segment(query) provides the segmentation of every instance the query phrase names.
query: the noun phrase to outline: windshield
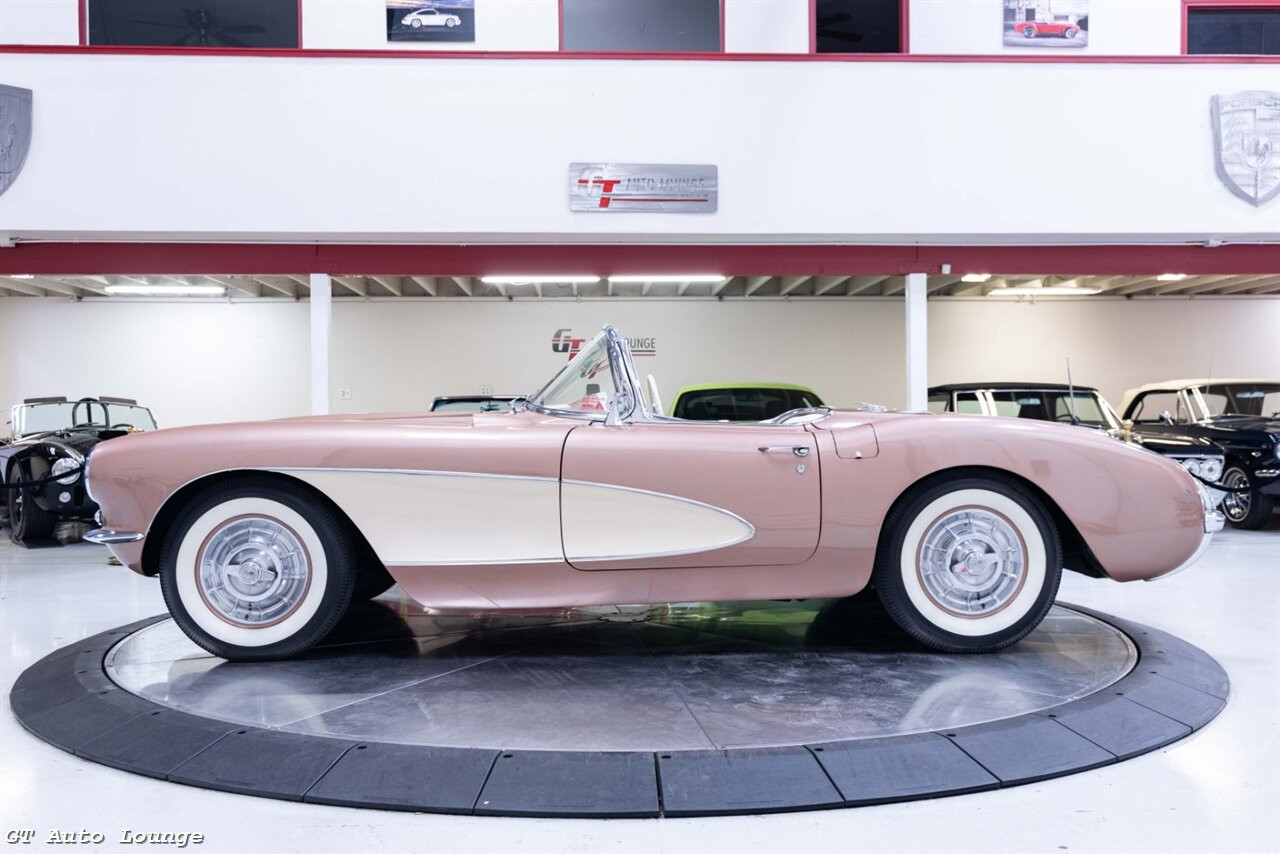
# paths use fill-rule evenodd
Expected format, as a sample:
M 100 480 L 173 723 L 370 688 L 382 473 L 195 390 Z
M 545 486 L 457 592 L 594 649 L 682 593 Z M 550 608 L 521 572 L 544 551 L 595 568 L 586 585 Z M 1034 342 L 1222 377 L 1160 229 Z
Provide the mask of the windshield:
M 762 421 L 774 418 L 792 409 L 807 408 L 823 405 L 821 399 L 810 390 L 800 389 L 742 386 L 687 391 L 680 396 L 675 405 L 672 415 L 677 418 L 692 420 L 738 421 Z
M 12 430 L 15 437 L 76 427 L 90 427 L 98 429 L 127 429 L 132 426 L 142 430 L 155 430 L 156 426 L 150 411 L 144 407 L 129 404 L 109 403 L 105 404 L 96 400 L 74 401 L 19 405 L 13 409 Z
M 1200 391 L 1210 416 L 1233 415 L 1280 417 L 1280 383 L 1240 383 L 1236 384 L 1218 384 L 1203 386 Z
M 1097 394 L 1078 390 L 1073 394 L 1065 390 L 1047 390 L 994 390 L 989 393 L 997 415 L 1050 421 L 1071 422 L 1074 415 L 1075 423 L 1102 429 L 1115 429 L 1119 426 L 1109 407 Z
M 605 416 L 610 398 L 615 394 L 616 389 L 611 368 L 606 330 L 598 335 L 541 390 L 529 399 L 529 406 L 569 413 Z

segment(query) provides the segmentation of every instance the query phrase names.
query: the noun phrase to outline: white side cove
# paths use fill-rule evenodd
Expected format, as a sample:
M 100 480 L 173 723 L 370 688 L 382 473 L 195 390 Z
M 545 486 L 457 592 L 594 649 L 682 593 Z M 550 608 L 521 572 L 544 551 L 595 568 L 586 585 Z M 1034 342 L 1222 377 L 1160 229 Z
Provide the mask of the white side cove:
M 565 481 L 562 487 L 564 550 L 569 563 L 661 557 L 710 551 L 734 545 L 752 539 L 755 528 L 739 516 L 721 508 L 677 496 L 603 484 Z
M 348 514 L 387 566 L 452 565 L 606 561 L 689 554 L 728 547 L 752 538 L 756 531 L 750 523 L 729 511 L 680 497 L 617 486 L 571 481 L 561 484 L 554 478 L 425 471 L 320 469 L 276 469 L 318 488 Z M 561 500 L 563 504 L 563 546 L 561 536 Z
M 555 478 L 514 477 L 420 471 L 315 469 L 284 469 L 279 470 L 311 484 L 333 500 L 354 522 L 386 565 L 449 565 L 534 562 L 561 562 L 564 558 L 560 540 L 559 483 Z

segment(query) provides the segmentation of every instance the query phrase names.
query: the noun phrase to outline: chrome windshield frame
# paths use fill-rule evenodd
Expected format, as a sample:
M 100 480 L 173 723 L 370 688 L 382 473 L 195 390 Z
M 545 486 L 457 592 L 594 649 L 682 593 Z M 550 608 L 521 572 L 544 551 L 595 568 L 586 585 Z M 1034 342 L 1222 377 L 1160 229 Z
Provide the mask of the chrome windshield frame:
M 626 421 L 631 419 L 638 407 L 639 389 L 629 349 L 625 341 L 612 325 L 607 325 L 584 346 L 577 355 L 536 392 L 524 400 L 523 407 L 540 414 L 611 423 L 617 420 Z M 596 349 L 602 342 L 608 359 L 614 388 L 605 413 L 601 414 L 557 408 L 541 403 L 541 397 L 549 389 L 567 372 L 573 369 L 583 357 Z

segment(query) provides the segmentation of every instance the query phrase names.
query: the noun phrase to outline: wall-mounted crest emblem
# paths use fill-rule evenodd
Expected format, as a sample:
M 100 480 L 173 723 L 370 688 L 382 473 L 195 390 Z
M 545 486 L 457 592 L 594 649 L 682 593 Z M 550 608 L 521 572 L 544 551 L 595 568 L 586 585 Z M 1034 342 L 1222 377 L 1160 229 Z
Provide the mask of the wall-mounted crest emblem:
M 31 90 L 0 84 L 0 194 L 4 193 L 17 177 L 25 162 L 30 146 L 32 134 L 32 116 L 33 94 Z
M 1226 95 L 1215 95 L 1211 101 L 1217 174 L 1234 194 L 1258 207 L 1280 194 L 1280 92 L 1247 91 Z

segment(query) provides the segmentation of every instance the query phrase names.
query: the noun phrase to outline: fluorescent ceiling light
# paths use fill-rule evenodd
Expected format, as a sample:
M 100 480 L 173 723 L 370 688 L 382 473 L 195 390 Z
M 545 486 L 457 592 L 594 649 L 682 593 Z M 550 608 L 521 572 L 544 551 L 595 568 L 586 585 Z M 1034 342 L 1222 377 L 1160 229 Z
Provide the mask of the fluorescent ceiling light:
M 1077 296 L 1092 295 L 1100 293 L 1102 289 L 1097 287 L 1079 286 L 1063 284 L 1059 285 L 1044 285 L 1036 281 L 1020 285 L 993 289 L 986 295 L 994 297 L 1037 296 Z
M 611 283 L 706 283 L 717 284 L 723 282 L 728 277 L 718 274 L 680 274 L 676 275 L 664 274 L 656 275 L 617 275 L 608 277 Z
M 18 279 L 33 279 L 35 275 L 29 274 L 14 274 L 9 276 L 9 278 Z
M 599 282 L 601 277 L 584 275 L 498 275 L 496 276 L 482 276 L 481 281 L 485 284 L 510 284 L 514 285 L 525 284 L 589 284 Z
M 225 294 L 226 288 L 219 285 L 154 285 L 131 284 L 127 285 L 110 285 L 105 288 L 106 293 L 113 295 L 175 295 L 198 296 L 220 296 Z
M 962 276 L 961 282 L 972 283 L 984 283 L 992 278 L 992 274 L 986 273 L 973 273 Z
M 1168 282 L 1176 282 L 1181 281 L 1187 278 L 1187 274 L 1165 273 L 1167 274 L 1162 274 L 1157 277 L 1157 281 Z

